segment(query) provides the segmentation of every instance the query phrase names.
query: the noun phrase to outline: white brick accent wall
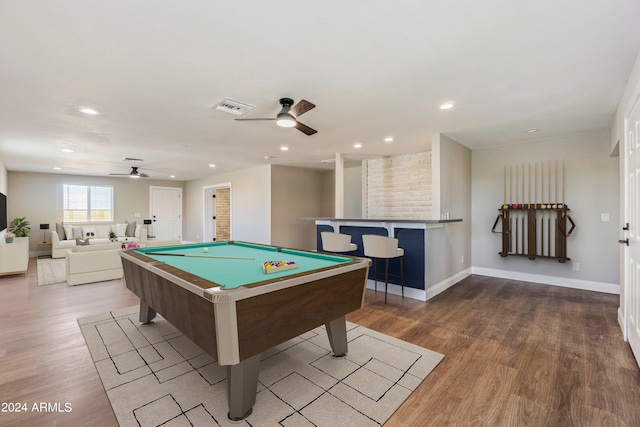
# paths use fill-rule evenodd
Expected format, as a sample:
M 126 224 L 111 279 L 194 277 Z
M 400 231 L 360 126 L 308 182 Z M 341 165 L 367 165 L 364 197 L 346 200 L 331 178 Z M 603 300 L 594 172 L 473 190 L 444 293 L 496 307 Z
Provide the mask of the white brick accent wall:
M 367 206 L 368 218 L 378 218 L 431 219 L 432 195 L 432 174 L 430 152 L 419 153 L 382 158 L 367 161 Z

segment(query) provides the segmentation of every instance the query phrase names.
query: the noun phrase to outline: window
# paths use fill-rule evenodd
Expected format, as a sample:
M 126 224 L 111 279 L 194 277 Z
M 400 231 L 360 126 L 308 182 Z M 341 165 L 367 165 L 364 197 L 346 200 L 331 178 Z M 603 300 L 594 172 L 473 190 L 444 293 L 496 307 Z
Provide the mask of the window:
M 63 208 L 64 212 L 63 219 L 64 222 L 90 222 L 113 221 L 113 188 L 110 186 L 92 186 L 70 185 L 63 185 Z

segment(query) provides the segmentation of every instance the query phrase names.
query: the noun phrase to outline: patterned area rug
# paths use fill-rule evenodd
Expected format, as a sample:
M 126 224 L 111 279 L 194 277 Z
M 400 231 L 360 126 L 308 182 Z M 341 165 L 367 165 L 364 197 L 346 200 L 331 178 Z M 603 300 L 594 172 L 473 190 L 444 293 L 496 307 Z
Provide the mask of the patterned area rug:
M 38 285 L 41 286 L 67 282 L 66 281 L 66 266 L 64 257 L 60 259 L 46 258 L 39 258 L 37 261 Z
M 105 314 L 77 319 L 120 426 L 180 426 L 184 425 L 207 426 L 350 426 L 381 426 L 445 356 L 440 354 L 348 322 L 349 354 L 344 358 L 333 358 L 324 327 L 318 328 L 263 353 L 260 368 L 257 399 L 252 414 L 243 421 L 231 423 L 227 418 L 226 368 L 218 365 L 214 360 L 162 318 L 158 317 L 153 326 L 140 326 L 137 320 L 138 306 Z

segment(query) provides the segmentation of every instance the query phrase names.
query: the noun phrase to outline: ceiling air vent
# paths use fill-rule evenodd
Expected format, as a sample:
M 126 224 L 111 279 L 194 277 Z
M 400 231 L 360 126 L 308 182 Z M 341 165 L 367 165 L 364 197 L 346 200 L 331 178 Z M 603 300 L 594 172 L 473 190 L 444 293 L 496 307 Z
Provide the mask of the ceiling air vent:
M 253 105 L 225 98 L 218 103 L 212 107 L 216 110 L 236 115 L 242 115 L 256 107 Z
M 139 163 L 143 162 L 143 159 L 133 158 L 125 157 L 122 161 L 126 162 L 130 162 Z

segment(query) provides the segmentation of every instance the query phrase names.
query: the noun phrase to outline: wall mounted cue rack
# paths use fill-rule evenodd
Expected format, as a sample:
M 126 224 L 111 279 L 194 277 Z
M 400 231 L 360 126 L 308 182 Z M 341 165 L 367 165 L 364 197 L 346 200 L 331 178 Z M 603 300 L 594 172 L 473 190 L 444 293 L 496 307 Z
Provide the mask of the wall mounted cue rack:
M 568 212 L 570 210 L 565 203 L 565 171 L 564 160 L 556 161 L 538 162 L 504 167 L 504 200 L 491 231 L 495 233 L 502 233 L 502 250 L 498 253 L 502 257 L 513 256 L 528 257 L 531 261 L 537 258 L 557 260 L 562 263 L 568 261 L 566 239 L 570 236 L 575 228 L 575 224 Z M 501 231 L 496 230 L 499 222 L 502 222 Z M 556 200 L 556 202 L 545 202 L 544 200 Z

